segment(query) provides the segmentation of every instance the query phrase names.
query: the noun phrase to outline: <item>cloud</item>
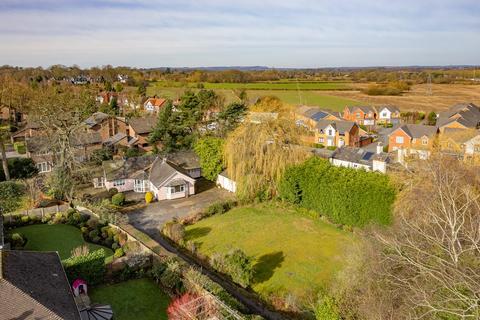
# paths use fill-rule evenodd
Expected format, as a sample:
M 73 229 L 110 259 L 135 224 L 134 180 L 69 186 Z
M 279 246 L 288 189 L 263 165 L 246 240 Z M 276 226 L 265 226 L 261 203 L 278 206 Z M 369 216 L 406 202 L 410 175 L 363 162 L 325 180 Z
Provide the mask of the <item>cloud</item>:
M 299 0 L 295 1 L 251 0 L 234 1 L 204 0 L 153 1 L 141 0 L 25 0 L 21 1 L 1 0 L 0 5 L 0 64 L 30 65 L 77 64 L 84 66 L 111 64 L 143 66 L 258 65 L 301 67 L 371 65 L 454 64 L 480 64 L 480 18 L 480 5 L 476 1 L 418 0 L 391 1 L 383 0 Z

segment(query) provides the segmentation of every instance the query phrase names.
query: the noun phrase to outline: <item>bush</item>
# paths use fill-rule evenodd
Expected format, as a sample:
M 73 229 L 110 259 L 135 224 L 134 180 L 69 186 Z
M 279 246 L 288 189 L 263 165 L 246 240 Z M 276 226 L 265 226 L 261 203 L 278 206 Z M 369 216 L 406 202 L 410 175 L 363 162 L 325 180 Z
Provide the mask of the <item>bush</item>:
M 115 250 L 114 254 L 114 258 L 119 258 L 123 256 L 124 256 L 125 253 L 124 252 L 122 248 L 119 248 Z
M 325 148 L 325 145 L 320 143 L 315 143 L 314 146 L 316 148 L 320 148 L 321 149 Z
M 222 214 L 228 211 L 237 205 L 234 201 L 223 201 L 221 202 L 217 202 L 209 206 L 205 211 L 203 215 L 204 217 L 208 217 L 217 214 Z
M 118 193 L 118 189 L 116 188 L 112 188 L 108 190 L 109 198 L 111 198 L 116 194 Z
M 116 206 L 122 206 L 124 204 L 125 200 L 125 195 L 122 193 L 116 193 L 112 198 L 112 204 Z
M 71 283 L 76 279 L 80 278 L 85 280 L 91 285 L 99 284 L 103 282 L 106 270 L 105 263 L 105 253 L 103 249 L 99 249 L 82 256 L 69 258 L 63 261 L 64 268 L 68 278 Z
M 148 191 L 147 193 L 146 191 L 145 198 L 145 202 L 148 204 L 152 202 L 154 198 L 154 196 L 152 192 Z
M 333 151 L 337 149 L 337 147 L 335 146 L 328 146 L 327 149 Z
M 23 236 L 19 233 L 14 233 L 10 235 L 11 246 L 14 248 L 22 248 L 25 244 L 26 242 Z
M 3 182 L 0 182 L 0 212 L 3 214 L 12 212 L 20 208 L 22 201 L 22 197 L 24 193 L 24 188 L 19 184 L 12 181 L 7 181 Z
M 183 285 L 181 274 L 181 270 L 180 263 L 175 260 L 171 260 L 166 263 L 166 269 L 161 274 L 159 278 L 160 283 L 165 287 L 173 291 L 180 292 L 182 291 Z
M 252 258 L 248 257 L 243 251 L 239 249 L 235 249 L 223 256 L 219 254 L 212 255 L 211 260 L 211 265 L 219 271 L 229 275 L 233 281 L 237 283 L 243 287 L 248 287 L 253 279 L 253 267 Z
M 391 210 L 395 197 L 395 188 L 390 184 L 389 177 L 383 174 L 332 166 L 325 160 L 313 157 L 302 164 L 289 167 L 285 172 L 279 184 L 279 197 L 282 199 L 327 216 L 334 223 L 361 227 L 371 222 L 382 224 L 389 224 L 391 220 Z
M 163 228 L 163 234 L 175 242 L 178 243 L 184 239 L 185 233 L 185 228 L 181 223 L 174 221 L 170 221 L 165 224 Z

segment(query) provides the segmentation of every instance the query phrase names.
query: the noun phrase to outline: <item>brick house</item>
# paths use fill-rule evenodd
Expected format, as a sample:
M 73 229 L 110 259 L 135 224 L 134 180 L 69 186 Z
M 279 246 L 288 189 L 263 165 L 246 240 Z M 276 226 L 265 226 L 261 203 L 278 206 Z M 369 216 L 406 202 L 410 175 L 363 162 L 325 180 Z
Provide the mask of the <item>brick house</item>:
M 300 126 L 304 126 L 311 130 L 314 130 L 316 125 L 317 125 L 318 121 L 323 120 L 341 120 L 341 118 L 333 112 L 321 109 L 317 107 L 305 106 L 299 106 L 293 114 L 296 124 Z
M 148 98 L 144 103 L 144 109 L 148 112 L 158 113 L 163 106 L 164 106 L 167 101 L 166 99 L 153 97 L 154 98 Z
M 45 134 L 45 130 L 38 123 L 31 121 L 29 121 L 24 128 L 21 129 L 12 134 L 11 138 L 13 142 L 24 141 L 28 138 L 30 138 L 43 135 Z
M 128 125 L 126 133 L 129 138 L 128 143 L 128 147 L 136 147 L 142 150 L 146 151 L 150 151 L 154 148 L 149 144 L 148 139 L 149 135 L 154 129 L 157 121 L 155 117 L 143 117 L 141 118 L 132 118 L 128 121 Z
M 106 141 L 117 134 L 120 133 L 126 134 L 127 130 L 127 124 L 125 119 L 120 117 L 111 116 L 102 112 L 96 112 L 84 121 L 89 132 L 96 132 L 100 134 L 102 141 Z
M 343 115 L 343 119 L 355 122 L 360 125 L 372 126 L 375 125 L 377 117 L 377 112 L 374 107 L 366 106 L 354 106 L 348 107 L 348 106 L 344 108 Z
M 359 130 L 359 126 L 355 122 L 338 120 L 320 120 L 317 124 L 315 130 L 315 143 L 322 144 L 327 147 L 332 146 L 340 147 L 345 146 L 358 146 L 360 141 Z
M 437 128 L 433 126 L 429 126 L 414 124 L 404 124 L 395 129 L 390 133 L 388 147 L 389 152 L 400 150 L 404 150 L 407 155 L 418 155 L 422 159 L 427 159 L 430 155 L 435 143 L 437 131 Z
M 472 103 L 467 104 L 457 104 L 453 106 L 448 110 L 440 113 L 437 120 L 437 126 L 442 133 L 445 128 L 458 129 L 476 129 L 480 128 L 480 108 Z
M 1 106 L 0 109 L 0 122 L 9 123 L 10 123 L 17 126 L 21 124 L 26 121 L 26 114 L 18 111 L 16 109 L 5 106 Z

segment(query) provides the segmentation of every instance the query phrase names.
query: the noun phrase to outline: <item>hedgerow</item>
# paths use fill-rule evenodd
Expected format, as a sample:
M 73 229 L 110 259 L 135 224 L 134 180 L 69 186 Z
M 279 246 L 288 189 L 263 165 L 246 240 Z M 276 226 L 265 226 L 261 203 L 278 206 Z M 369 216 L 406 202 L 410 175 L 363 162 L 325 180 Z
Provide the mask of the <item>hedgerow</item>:
M 332 222 L 347 225 L 361 227 L 371 222 L 385 225 L 391 223 L 391 208 L 395 198 L 395 189 L 391 184 L 388 176 L 383 174 L 332 166 L 328 161 L 313 156 L 302 164 L 289 167 L 285 172 L 279 184 L 279 198 L 318 212 L 328 217 Z

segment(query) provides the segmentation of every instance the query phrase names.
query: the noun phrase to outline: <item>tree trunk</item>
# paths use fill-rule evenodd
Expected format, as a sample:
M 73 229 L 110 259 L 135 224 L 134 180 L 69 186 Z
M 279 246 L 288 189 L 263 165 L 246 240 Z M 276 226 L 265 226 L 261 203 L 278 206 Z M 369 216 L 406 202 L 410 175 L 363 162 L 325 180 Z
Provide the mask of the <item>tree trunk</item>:
M 10 176 L 8 166 L 8 161 L 7 161 L 5 148 L 4 141 L 3 137 L 0 137 L 0 145 L 2 160 L 3 169 L 6 181 L 10 180 Z

